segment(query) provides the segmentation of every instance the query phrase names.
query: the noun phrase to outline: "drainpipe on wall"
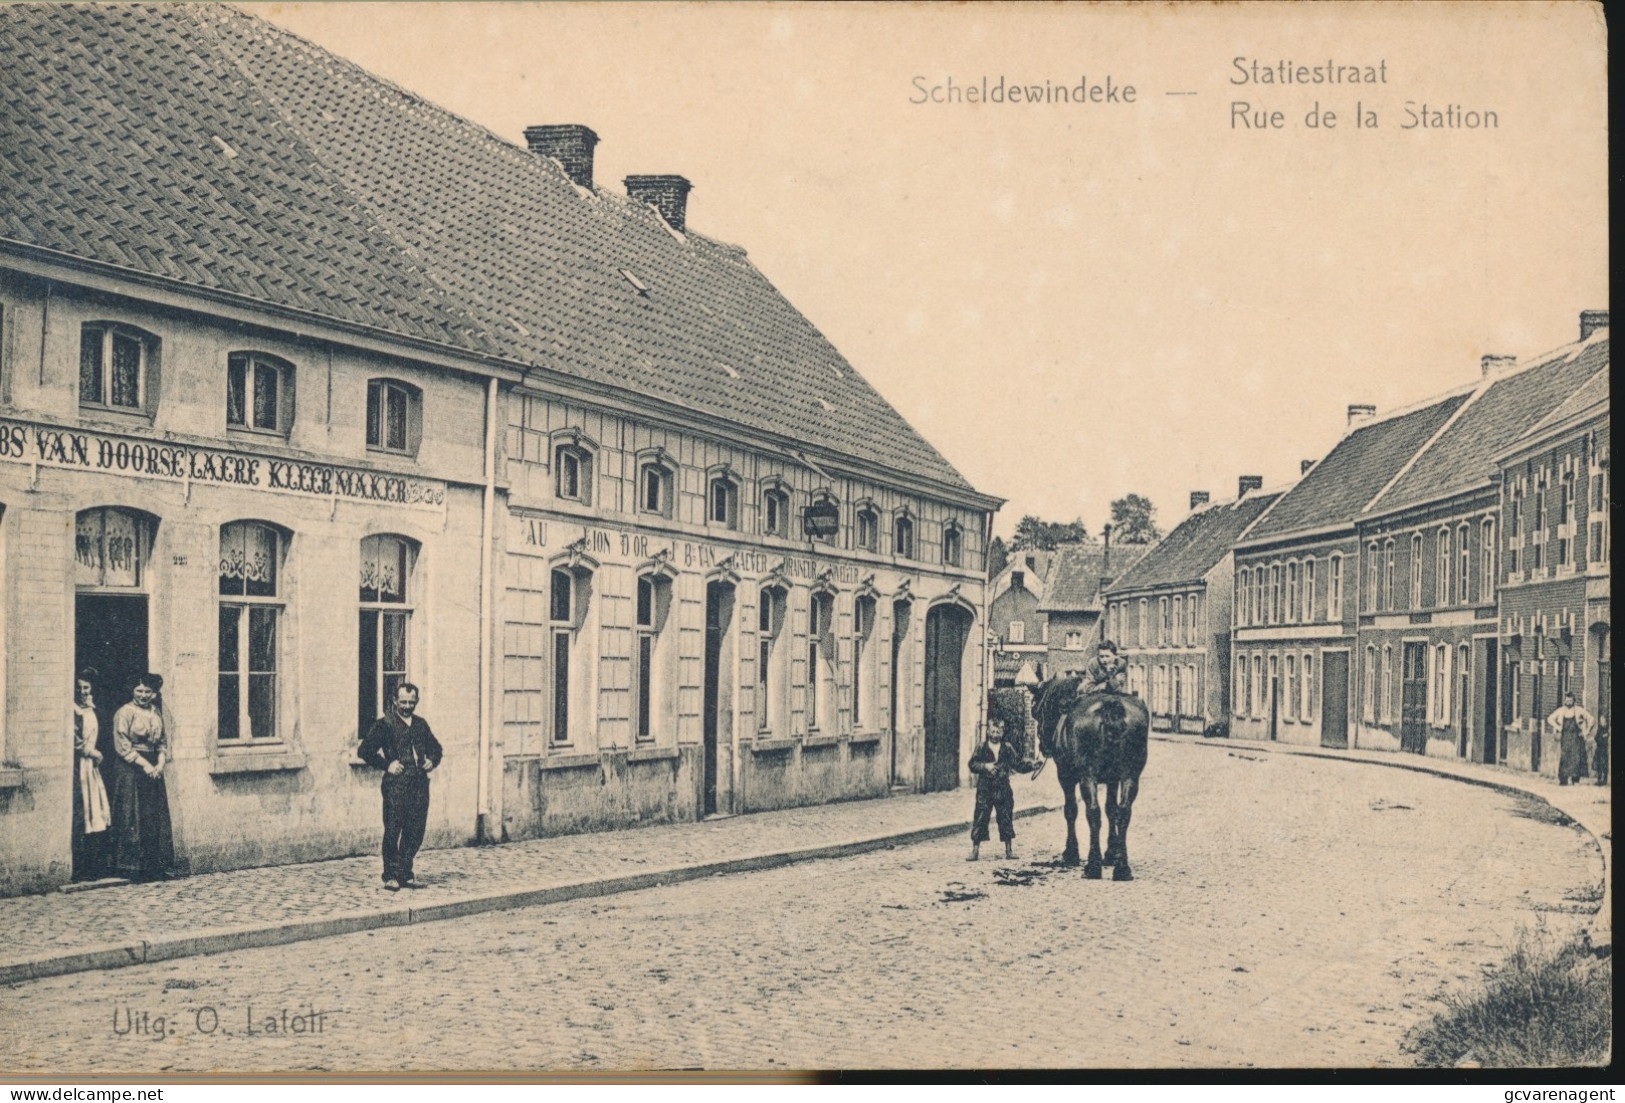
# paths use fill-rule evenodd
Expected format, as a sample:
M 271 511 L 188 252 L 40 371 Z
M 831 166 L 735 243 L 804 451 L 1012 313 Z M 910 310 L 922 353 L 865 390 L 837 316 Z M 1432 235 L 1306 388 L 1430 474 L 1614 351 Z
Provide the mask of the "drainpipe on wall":
M 498 380 L 493 376 L 488 379 L 485 424 L 485 445 L 481 559 L 479 701 L 479 738 L 477 796 L 476 841 L 480 843 L 494 842 L 490 822 L 490 758 L 492 746 L 492 668 L 495 643 L 493 574 L 494 570 L 494 534 Z
M 988 510 L 984 515 L 984 555 L 982 572 L 984 577 L 981 594 L 980 623 L 982 667 L 977 716 L 977 745 L 985 736 L 990 691 L 989 672 L 991 637 L 989 620 L 991 579 L 987 575 L 987 557 L 993 535 L 994 513 Z

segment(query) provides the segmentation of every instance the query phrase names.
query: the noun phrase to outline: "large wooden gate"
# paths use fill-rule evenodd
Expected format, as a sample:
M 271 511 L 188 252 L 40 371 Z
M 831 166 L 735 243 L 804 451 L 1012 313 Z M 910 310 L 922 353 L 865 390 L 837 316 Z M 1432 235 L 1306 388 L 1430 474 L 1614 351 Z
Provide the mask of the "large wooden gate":
M 924 685 L 925 735 L 923 792 L 957 788 L 961 756 L 962 674 L 964 651 L 971 625 L 970 613 L 956 606 L 944 605 L 930 610 L 926 620 Z

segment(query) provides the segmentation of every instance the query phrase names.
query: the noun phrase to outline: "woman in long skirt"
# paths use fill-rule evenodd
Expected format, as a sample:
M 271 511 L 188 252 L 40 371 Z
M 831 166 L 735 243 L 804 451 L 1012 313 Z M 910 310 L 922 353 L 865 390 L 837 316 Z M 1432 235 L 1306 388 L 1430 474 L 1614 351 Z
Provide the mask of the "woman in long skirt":
M 116 712 L 113 725 L 114 748 L 117 759 L 112 801 L 114 861 L 120 875 L 136 880 L 159 880 L 171 877 L 174 863 L 171 823 L 164 774 L 169 758 L 169 744 L 157 698 L 163 683 L 161 676 L 148 672 L 136 681 L 131 700 Z
M 93 695 L 99 675 L 94 669 L 87 668 L 78 673 L 73 714 L 75 765 L 73 781 L 73 878 L 79 881 L 94 880 L 108 875 L 110 807 L 102 773 L 104 727 Z

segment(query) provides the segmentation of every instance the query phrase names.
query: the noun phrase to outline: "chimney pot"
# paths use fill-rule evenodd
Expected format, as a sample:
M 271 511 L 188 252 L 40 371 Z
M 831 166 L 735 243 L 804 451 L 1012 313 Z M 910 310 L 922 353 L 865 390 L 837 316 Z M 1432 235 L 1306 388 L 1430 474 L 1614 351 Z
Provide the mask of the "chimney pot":
M 1347 408 L 1347 425 L 1351 427 L 1375 419 L 1377 407 L 1373 404 L 1365 404 L 1349 404 Z
M 624 183 L 628 196 L 634 200 L 654 206 L 666 222 L 675 230 L 681 232 L 685 230 L 687 196 L 693 185 L 686 178 L 679 175 L 634 175 L 625 177 Z
M 1514 367 L 1517 362 L 1517 356 L 1487 354 L 1482 357 L 1481 362 L 1482 376 L 1486 378 L 1494 374 Z
M 593 188 L 593 170 L 594 148 L 599 139 L 595 132 L 581 123 L 528 126 L 524 132 L 528 148 L 534 153 L 557 160 L 570 178 L 577 186 L 589 189 Z
M 1200 506 L 1210 503 L 1210 496 L 1209 492 L 1202 490 L 1190 491 L 1190 509 L 1193 511 Z
M 1304 459 L 1300 461 L 1300 476 L 1307 474 L 1310 469 L 1314 466 L 1315 461 L 1312 459 Z
M 1609 312 L 1605 310 L 1585 310 L 1580 313 L 1580 340 L 1587 340 L 1596 330 L 1609 328 Z
M 1263 483 L 1262 475 L 1243 475 L 1238 478 L 1238 497 L 1245 496 L 1248 492 L 1260 490 Z

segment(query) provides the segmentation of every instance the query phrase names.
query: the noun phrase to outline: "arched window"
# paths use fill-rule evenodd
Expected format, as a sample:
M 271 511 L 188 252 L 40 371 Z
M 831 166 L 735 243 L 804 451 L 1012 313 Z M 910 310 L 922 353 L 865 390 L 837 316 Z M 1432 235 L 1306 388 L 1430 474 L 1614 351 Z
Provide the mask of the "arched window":
M 1300 610 L 1300 565 L 1298 561 L 1292 560 L 1286 564 L 1286 616 L 1282 619 L 1289 623 L 1295 620 Z
M 553 449 L 554 471 L 554 491 L 557 498 L 589 506 L 593 503 L 594 467 L 595 461 L 594 452 L 578 437 L 570 437 L 556 442 Z
M 1316 592 L 1316 586 L 1317 560 L 1311 557 L 1305 560 L 1303 564 L 1303 580 L 1301 621 L 1307 623 L 1313 622 Z
M 132 326 L 111 322 L 93 322 L 82 325 L 79 388 L 79 404 L 84 407 L 151 414 L 155 405 L 158 338 Z
M 758 684 L 757 719 L 759 731 L 771 731 L 782 727 L 783 711 L 783 675 L 780 669 L 782 652 L 781 646 L 786 609 L 786 592 L 782 587 L 770 586 L 761 590 L 757 610 L 758 650 L 757 678 Z
M 1149 599 L 1141 597 L 1138 602 L 1138 616 L 1136 626 L 1136 646 L 1145 646 L 1148 634 L 1149 608 Z
M 286 435 L 292 425 L 294 366 L 285 360 L 262 353 L 239 351 L 228 355 L 226 417 L 227 427 Z
M 898 515 L 894 521 L 893 544 L 893 554 L 899 558 L 914 558 L 914 523 L 911 517 L 905 512 Z
M 950 521 L 944 525 L 942 535 L 942 556 L 944 565 L 957 567 L 962 565 L 962 545 L 963 541 L 961 529 L 957 523 Z
M 1367 723 L 1375 723 L 1376 677 L 1376 647 L 1367 645 L 1364 652 L 1364 662 L 1362 682 L 1362 716 Z
M 1343 619 L 1343 556 L 1336 554 L 1329 556 L 1328 577 L 1328 620 L 1336 622 Z
M 1248 594 L 1250 587 L 1251 571 L 1244 567 L 1238 574 L 1235 589 L 1235 618 L 1238 626 L 1246 626 L 1250 624 Z
M 281 589 L 282 534 L 271 526 L 254 522 L 238 522 L 221 527 L 218 568 L 217 737 L 223 742 L 238 744 L 253 741 L 274 741 L 280 739 L 279 676 L 285 598 Z
M 762 522 L 762 532 L 767 535 L 785 537 L 790 534 L 790 498 L 788 489 L 781 484 L 774 484 L 766 488 L 763 493 Z
M 876 602 L 872 596 L 858 596 L 854 602 L 853 630 L 854 646 L 852 684 L 852 727 L 854 731 L 863 731 L 866 724 L 871 722 L 874 713 L 867 696 L 874 691 L 875 679 L 872 668 L 875 650 L 872 644 L 876 620 Z
M 641 457 L 638 464 L 637 489 L 637 512 L 668 518 L 674 516 L 675 480 L 674 468 L 662 452 L 657 450 L 653 453 Z
M 815 591 L 810 595 L 808 633 L 807 697 L 807 722 L 810 730 L 834 731 L 834 662 L 835 658 L 834 615 L 834 598 L 832 593 Z
M 738 530 L 739 495 L 737 479 L 725 470 L 711 475 L 708 485 L 707 500 L 707 519 L 710 523 L 732 530 Z
M 1302 711 L 1299 718 L 1305 723 L 1312 722 L 1314 714 L 1315 701 L 1314 656 L 1311 652 L 1305 652 L 1302 657 L 1301 675 L 1303 684 L 1302 689 Z
M 359 589 L 360 642 L 358 684 L 359 730 L 364 732 L 374 720 L 383 715 L 401 683 L 409 680 L 412 620 L 417 596 L 414 577 L 419 549 L 415 542 L 401 536 L 377 535 L 361 541 Z
M 1248 715 L 1247 703 L 1250 697 L 1251 687 L 1247 655 L 1240 655 L 1236 661 L 1235 685 L 1236 689 L 1233 705 L 1233 712 L 1238 719 Z
M 1394 660 L 1394 650 L 1392 645 L 1385 645 L 1383 649 L 1381 675 L 1381 692 L 1385 695 L 1386 701 L 1383 712 L 1387 722 L 1392 723 L 1400 719 L 1399 708 L 1400 682 L 1396 676 Z
M 367 395 L 366 440 L 369 449 L 407 455 L 415 455 L 421 436 L 422 414 L 422 391 L 414 385 L 393 379 L 374 379 L 369 381 Z
M 551 718 L 550 743 L 554 746 L 569 746 L 592 716 L 587 691 L 588 663 L 577 645 L 587 618 L 592 592 L 593 576 L 591 571 L 582 567 L 558 566 L 551 569 L 549 587 L 549 618 L 551 681 Z
M 878 551 L 878 541 L 879 515 L 873 507 L 868 505 L 859 505 L 855 515 L 855 545 L 858 549 L 874 552 Z
M 1454 597 L 1451 591 L 1451 563 L 1450 530 L 1441 527 L 1437 535 L 1435 585 L 1435 606 L 1445 606 L 1454 604 Z
M 1386 610 L 1396 609 L 1396 552 L 1394 539 L 1388 537 L 1383 546 L 1383 573 L 1381 607 Z
M 1287 719 L 1296 719 L 1301 716 L 1303 708 L 1301 694 L 1302 687 L 1298 675 L 1298 656 L 1294 653 L 1288 653 L 1285 658 L 1285 671 L 1284 675 L 1287 685 L 1287 706 L 1284 714 Z
M 1486 604 L 1494 600 L 1497 590 L 1497 544 L 1496 523 L 1494 518 L 1486 518 L 1481 525 L 1479 602 Z
M 1409 608 L 1418 609 L 1423 606 L 1422 588 L 1423 584 L 1424 560 L 1423 537 L 1421 533 L 1414 533 L 1410 541 L 1409 586 Z
M 1364 595 L 1364 610 L 1373 611 L 1377 609 L 1380 592 L 1380 574 L 1381 566 L 1380 545 L 1373 540 L 1367 547 L 1367 559 L 1366 582 Z
M 635 602 L 634 645 L 633 649 L 634 737 L 637 742 L 655 741 L 655 721 L 664 715 L 663 696 L 667 681 L 662 675 L 665 666 L 663 641 L 671 603 L 671 585 L 667 578 L 651 575 L 638 577 Z
M 1458 567 L 1456 574 L 1459 592 L 1458 601 L 1464 605 L 1472 600 L 1469 589 L 1472 578 L 1470 556 L 1470 526 L 1464 522 L 1459 525 L 1457 536 L 1457 545 Z

